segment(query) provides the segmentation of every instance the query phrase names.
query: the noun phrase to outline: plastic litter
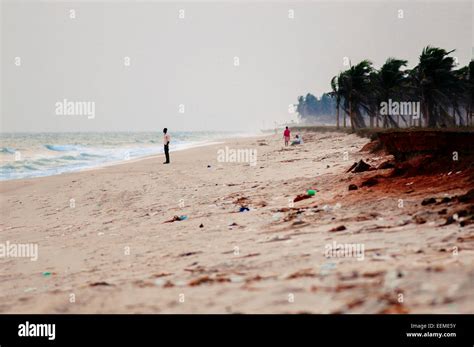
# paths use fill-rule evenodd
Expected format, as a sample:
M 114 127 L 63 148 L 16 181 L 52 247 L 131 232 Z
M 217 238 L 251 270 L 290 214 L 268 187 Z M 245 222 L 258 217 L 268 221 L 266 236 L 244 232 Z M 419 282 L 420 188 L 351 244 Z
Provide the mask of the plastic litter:
M 189 218 L 185 215 L 177 216 L 176 215 L 171 219 L 164 222 L 165 223 L 171 223 L 177 221 L 182 221 L 187 219 Z

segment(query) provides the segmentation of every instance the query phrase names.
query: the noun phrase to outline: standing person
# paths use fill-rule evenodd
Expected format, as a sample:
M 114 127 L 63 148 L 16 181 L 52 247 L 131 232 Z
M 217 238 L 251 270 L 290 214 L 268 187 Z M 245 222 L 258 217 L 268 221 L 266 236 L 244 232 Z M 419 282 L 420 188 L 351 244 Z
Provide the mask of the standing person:
M 162 164 L 168 164 L 170 163 L 169 152 L 169 146 L 171 138 L 169 134 L 167 133 L 168 129 L 164 127 L 163 131 L 164 137 L 163 135 L 164 151 L 166 159 L 166 161 Z
M 284 134 L 283 134 L 284 136 L 285 146 L 288 146 L 289 145 L 290 137 L 290 131 L 287 125 L 285 131 L 284 129 Z

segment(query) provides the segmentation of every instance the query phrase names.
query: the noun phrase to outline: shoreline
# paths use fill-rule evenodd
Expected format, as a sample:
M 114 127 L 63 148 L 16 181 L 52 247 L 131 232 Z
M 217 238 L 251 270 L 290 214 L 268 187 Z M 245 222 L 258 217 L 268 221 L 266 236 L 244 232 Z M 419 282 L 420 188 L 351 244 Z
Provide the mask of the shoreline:
M 134 163 L 143 160 L 155 158 L 165 154 L 162 151 L 162 153 L 151 154 L 133 158 L 107 162 L 101 163 L 94 166 L 84 168 L 76 169 L 59 173 L 49 175 L 45 175 L 30 177 L 17 178 L 11 179 L 0 179 L 0 182 L 9 182 L 14 181 L 27 180 L 50 177 L 95 170 L 98 170 L 106 168 L 110 166 L 120 165 L 130 163 Z M 210 141 L 198 142 L 193 144 L 189 144 L 189 147 L 179 148 L 169 152 L 171 153 L 175 153 L 192 149 L 197 148 L 221 144 L 227 141 L 233 140 L 241 138 L 252 138 L 254 137 L 269 136 L 264 134 L 260 135 L 255 135 L 243 135 L 239 137 L 231 137 L 227 138 L 217 139 Z

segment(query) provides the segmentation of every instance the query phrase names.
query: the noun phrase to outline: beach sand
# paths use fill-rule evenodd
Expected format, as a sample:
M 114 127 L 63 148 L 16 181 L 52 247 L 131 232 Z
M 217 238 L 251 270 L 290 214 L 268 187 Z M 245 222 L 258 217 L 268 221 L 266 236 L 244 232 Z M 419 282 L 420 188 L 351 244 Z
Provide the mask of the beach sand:
M 430 180 L 420 177 L 400 177 L 373 186 L 361 187 L 361 183 L 376 172 L 346 173 L 352 163 L 362 159 L 376 165 L 387 158 L 359 151 L 369 139 L 335 132 L 303 134 L 305 145 L 284 148 L 281 135 L 231 139 L 221 144 L 171 153 L 171 165 L 163 165 L 161 156 L 99 169 L 50 177 L 1 182 L 1 219 L 0 242 L 39 244 L 38 261 L 22 258 L 0 258 L 0 313 L 406 313 L 474 313 L 474 240 L 472 224 L 462 227 L 456 222 L 444 226 L 447 216 L 463 206 L 455 201 L 422 205 L 422 199 L 450 197 L 466 193 L 469 179 L 463 172 L 443 173 Z M 234 149 L 257 149 L 257 164 L 217 162 L 217 151 L 225 146 Z M 326 248 L 340 244 L 363 245 L 363 253 L 327 257 Z M 310 189 L 317 190 L 313 197 L 292 203 L 294 198 Z M 187 215 L 187 220 L 163 223 L 179 215 Z M 359 185 L 358 190 L 347 190 L 351 183 Z M 239 212 L 240 206 L 247 206 L 251 211 Z M 376 171 L 379 176 L 390 169 Z

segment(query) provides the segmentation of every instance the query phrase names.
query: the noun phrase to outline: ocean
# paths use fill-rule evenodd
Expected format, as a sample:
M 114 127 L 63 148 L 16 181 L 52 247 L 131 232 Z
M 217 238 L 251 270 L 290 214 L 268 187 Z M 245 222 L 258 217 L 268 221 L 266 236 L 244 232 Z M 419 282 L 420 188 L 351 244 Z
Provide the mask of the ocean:
M 0 133 L 0 180 L 11 180 L 55 175 L 103 166 L 130 160 L 163 153 L 162 133 L 154 132 L 98 132 L 94 133 Z M 257 135 L 252 134 L 225 132 L 175 132 L 171 133 L 172 139 L 170 147 L 171 152 L 219 142 L 226 138 Z

